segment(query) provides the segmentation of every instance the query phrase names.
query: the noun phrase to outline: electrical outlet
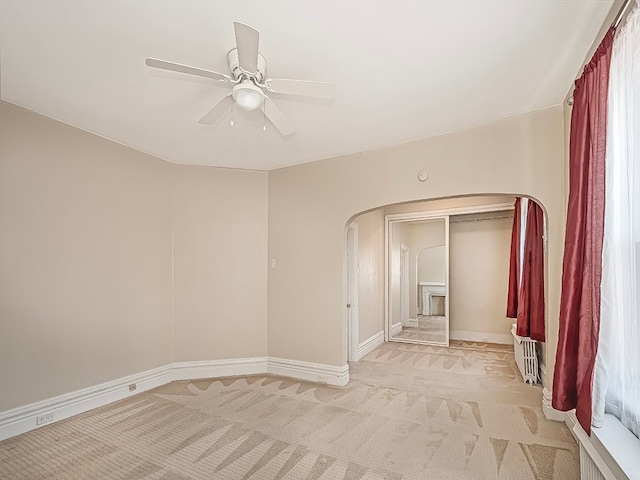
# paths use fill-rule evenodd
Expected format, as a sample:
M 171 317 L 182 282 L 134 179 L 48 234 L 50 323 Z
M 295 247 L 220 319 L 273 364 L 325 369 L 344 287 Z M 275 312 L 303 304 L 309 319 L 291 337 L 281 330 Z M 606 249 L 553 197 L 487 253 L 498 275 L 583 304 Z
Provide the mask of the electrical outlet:
M 54 416 L 53 412 L 45 414 L 36 417 L 36 425 L 41 425 L 52 422 L 54 418 Z
M 318 375 L 318 382 L 320 383 L 324 383 L 324 384 L 328 383 L 328 377 L 324 375 Z
M 131 392 L 135 391 L 137 387 L 135 383 L 129 385 L 129 391 Z

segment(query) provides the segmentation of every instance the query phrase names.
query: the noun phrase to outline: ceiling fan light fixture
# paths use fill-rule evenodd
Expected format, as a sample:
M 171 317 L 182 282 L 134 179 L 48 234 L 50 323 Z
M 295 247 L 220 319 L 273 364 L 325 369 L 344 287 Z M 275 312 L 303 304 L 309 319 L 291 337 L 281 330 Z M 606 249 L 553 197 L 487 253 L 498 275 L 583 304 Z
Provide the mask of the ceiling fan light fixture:
M 264 95 L 261 89 L 248 80 L 235 86 L 232 93 L 233 98 L 239 106 L 245 110 L 250 111 L 256 110 L 262 106 L 264 99 Z

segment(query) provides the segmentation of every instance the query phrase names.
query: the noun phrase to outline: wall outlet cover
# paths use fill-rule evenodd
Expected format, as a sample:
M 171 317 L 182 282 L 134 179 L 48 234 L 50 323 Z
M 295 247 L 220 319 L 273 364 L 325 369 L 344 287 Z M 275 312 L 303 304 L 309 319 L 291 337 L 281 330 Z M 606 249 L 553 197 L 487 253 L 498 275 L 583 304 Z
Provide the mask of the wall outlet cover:
M 36 425 L 41 425 L 52 422 L 54 418 L 54 416 L 53 412 L 51 412 L 46 414 L 42 415 L 36 417 Z

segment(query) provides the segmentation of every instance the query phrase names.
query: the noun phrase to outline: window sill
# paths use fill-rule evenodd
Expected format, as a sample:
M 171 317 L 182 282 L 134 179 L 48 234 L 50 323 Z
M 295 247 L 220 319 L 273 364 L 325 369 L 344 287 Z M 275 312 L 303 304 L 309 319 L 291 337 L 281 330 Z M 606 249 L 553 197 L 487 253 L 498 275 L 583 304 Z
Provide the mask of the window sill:
M 635 480 L 640 479 L 640 440 L 636 437 L 614 416 L 607 414 L 604 419 L 603 426 L 599 428 L 592 428 L 592 434 L 590 438 L 575 419 L 575 412 L 570 412 L 571 421 L 575 423 L 573 427 L 573 432 L 578 441 L 582 444 L 607 480 Z

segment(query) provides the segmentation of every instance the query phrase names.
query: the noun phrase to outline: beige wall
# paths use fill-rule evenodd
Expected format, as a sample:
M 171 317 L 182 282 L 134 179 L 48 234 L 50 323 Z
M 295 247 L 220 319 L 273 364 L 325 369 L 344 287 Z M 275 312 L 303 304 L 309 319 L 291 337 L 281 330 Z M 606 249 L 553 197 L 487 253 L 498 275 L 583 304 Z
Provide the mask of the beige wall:
M 265 269 L 268 273 L 268 353 L 273 356 L 333 365 L 346 364 L 345 268 L 346 223 L 357 213 L 395 203 L 486 192 L 527 194 L 539 199 L 549 213 L 549 340 L 555 351 L 563 221 L 563 107 L 555 107 L 477 128 L 402 145 L 270 172 L 268 176 L 269 257 L 277 259 L 277 269 L 255 266 L 264 256 L 266 222 L 250 216 L 257 223 L 240 242 L 218 241 L 213 224 L 220 222 L 220 236 L 229 232 L 236 241 L 251 221 L 207 209 L 198 202 L 217 202 L 236 188 L 240 214 L 265 208 L 264 173 L 225 176 L 217 169 L 202 169 L 193 175 L 158 159 L 0 102 L 0 370 L 5 387 L 0 406 L 1 410 L 162 365 L 169 361 L 264 354 L 266 339 L 258 327 L 248 343 L 237 345 L 210 337 L 230 333 L 236 307 L 243 319 L 251 316 L 245 295 L 252 297 L 250 309 L 264 304 Z M 236 287 L 225 304 L 217 304 L 210 297 L 226 280 Z M 227 269 L 237 256 L 248 255 L 235 279 Z M 217 174 L 234 184 L 223 197 L 214 191 L 223 188 Z M 421 168 L 430 172 L 430 179 L 423 184 L 415 178 Z M 172 252 L 172 216 L 181 229 L 173 232 L 177 250 Z M 172 306 L 172 269 L 176 266 L 175 302 Z M 214 249 L 238 246 L 217 256 Z
M 269 355 L 334 365 L 344 365 L 346 361 L 346 314 L 344 288 L 345 277 L 346 223 L 359 212 L 395 203 L 490 192 L 501 194 L 519 193 L 537 198 L 547 210 L 549 225 L 549 341 L 555 343 L 557 336 L 557 322 L 563 230 L 563 114 L 561 105 L 484 126 L 402 145 L 269 172 L 269 257 L 278 259 L 278 268 L 269 270 Z M 422 183 L 417 180 L 417 172 L 423 169 L 430 173 L 429 181 Z
M 467 207 L 474 207 L 492 204 L 497 204 L 506 203 L 513 204 L 516 196 L 507 194 L 496 195 L 484 193 L 475 195 L 424 201 L 420 201 L 386 206 L 384 209 L 385 215 L 421 212 L 429 212 Z
M 437 282 L 444 283 L 446 280 L 446 248 L 443 244 L 442 246 L 427 247 L 419 252 L 416 262 L 417 264 L 417 280 L 418 284 L 422 282 Z
M 267 173 L 200 167 L 177 166 L 0 101 L 0 384 L 0 411 L 178 361 L 265 356 L 267 351 Z
M 0 411 L 171 363 L 171 165 L 144 154 L 0 101 L 0 378 L 1 382 Z
M 379 209 L 359 216 L 352 221 L 358 225 L 358 265 L 359 269 L 358 286 L 358 339 L 359 343 L 384 330 L 384 283 L 384 212 Z
M 174 269 L 175 361 L 185 361 L 264 356 L 267 352 L 267 223 L 268 185 L 266 172 L 174 165 Z
M 450 330 L 487 333 L 508 334 L 513 320 L 505 317 L 508 282 L 512 218 L 510 213 L 499 212 L 494 214 L 484 215 L 464 216 L 465 220 L 490 216 L 508 216 L 508 219 L 456 223 L 456 217 L 451 217 L 450 230 Z

